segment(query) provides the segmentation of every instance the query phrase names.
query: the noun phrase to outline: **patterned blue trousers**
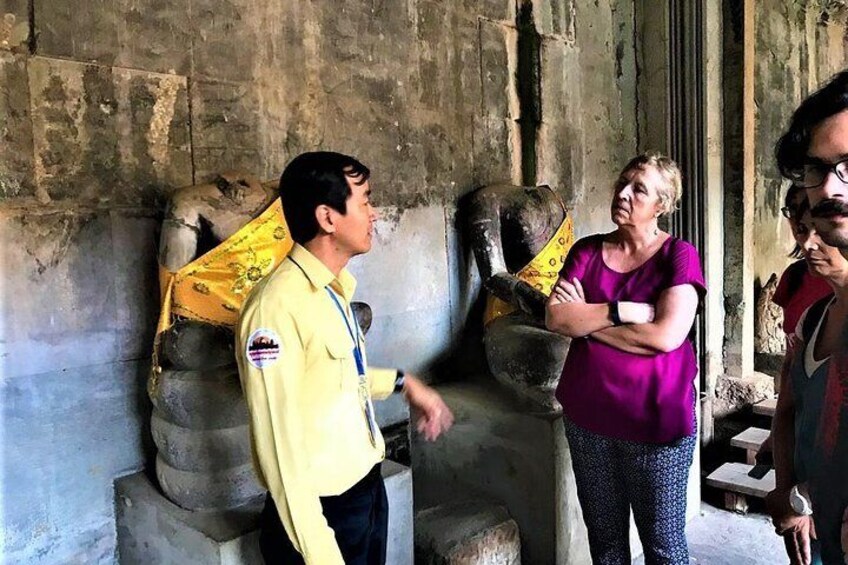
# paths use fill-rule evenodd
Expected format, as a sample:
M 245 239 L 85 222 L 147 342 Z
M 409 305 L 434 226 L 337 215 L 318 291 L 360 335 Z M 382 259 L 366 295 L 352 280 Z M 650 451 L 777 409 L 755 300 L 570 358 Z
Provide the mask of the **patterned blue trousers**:
M 565 419 L 566 435 L 569 443 L 578 496 L 589 537 L 590 551 L 594 565 L 631 565 L 629 541 L 629 519 L 631 507 L 644 551 L 646 565 L 689 565 L 689 555 L 685 534 L 687 481 L 696 442 L 696 434 L 667 444 L 653 444 L 620 440 L 592 433 L 579 427 Z

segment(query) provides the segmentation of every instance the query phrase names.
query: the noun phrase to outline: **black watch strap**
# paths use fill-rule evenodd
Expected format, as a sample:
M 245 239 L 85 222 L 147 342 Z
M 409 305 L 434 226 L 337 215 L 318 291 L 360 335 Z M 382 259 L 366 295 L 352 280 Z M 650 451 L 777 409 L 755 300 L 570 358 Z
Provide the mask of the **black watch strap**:
M 405 382 L 405 372 L 399 369 L 397 371 L 394 388 L 394 392 L 400 392 L 403 390 Z
M 623 323 L 620 316 L 619 308 L 619 304 L 618 300 L 613 302 L 609 303 L 610 318 L 614 326 L 619 326 Z

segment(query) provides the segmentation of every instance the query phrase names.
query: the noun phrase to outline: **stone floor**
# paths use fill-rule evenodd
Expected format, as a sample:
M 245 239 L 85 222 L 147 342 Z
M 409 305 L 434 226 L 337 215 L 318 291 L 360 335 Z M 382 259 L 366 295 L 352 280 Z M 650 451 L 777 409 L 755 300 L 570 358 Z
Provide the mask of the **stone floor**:
M 769 519 L 761 514 L 752 513 L 744 516 L 716 508 L 703 502 L 700 515 L 690 522 L 687 533 L 690 550 L 690 562 L 708 565 L 782 565 L 788 562 L 781 539 L 775 535 Z M 634 561 L 634 565 L 644 565 L 644 560 L 640 558 Z

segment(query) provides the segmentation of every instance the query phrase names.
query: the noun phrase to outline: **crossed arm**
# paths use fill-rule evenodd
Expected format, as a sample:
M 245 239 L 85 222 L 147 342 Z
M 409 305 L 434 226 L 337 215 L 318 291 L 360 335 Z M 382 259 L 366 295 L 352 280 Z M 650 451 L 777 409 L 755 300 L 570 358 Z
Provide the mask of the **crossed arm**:
M 571 337 L 590 337 L 623 351 L 636 354 L 649 355 L 670 352 L 678 348 L 685 340 L 692 326 L 698 303 L 698 296 L 693 284 L 684 284 L 671 287 L 662 292 L 655 306 L 650 304 L 631 302 L 619 302 L 619 315 L 624 325 L 614 326 L 610 314 L 610 303 L 586 303 L 582 286 L 577 278 L 569 282 L 560 277 L 546 305 L 546 325 L 549 330 Z

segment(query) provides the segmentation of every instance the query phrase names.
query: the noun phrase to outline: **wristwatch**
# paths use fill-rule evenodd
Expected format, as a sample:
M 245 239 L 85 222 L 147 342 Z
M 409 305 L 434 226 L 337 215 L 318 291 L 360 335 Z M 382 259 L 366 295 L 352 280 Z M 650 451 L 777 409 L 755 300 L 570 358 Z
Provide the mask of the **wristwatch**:
M 792 509 L 798 514 L 804 516 L 812 515 L 813 510 L 811 501 L 798 489 L 798 485 L 794 485 L 790 491 L 789 496 L 789 502 Z
M 396 375 L 394 387 L 394 392 L 400 392 L 403 390 L 405 382 L 405 374 L 403 370 L 398 369 Z
M 619 308 L 619 304 L 618 300 L 613 302 L 609 303 L 609 312 L 610 318 L 614 326 L 618 326 L 622 325 L 622 321 L 620 317 Z

